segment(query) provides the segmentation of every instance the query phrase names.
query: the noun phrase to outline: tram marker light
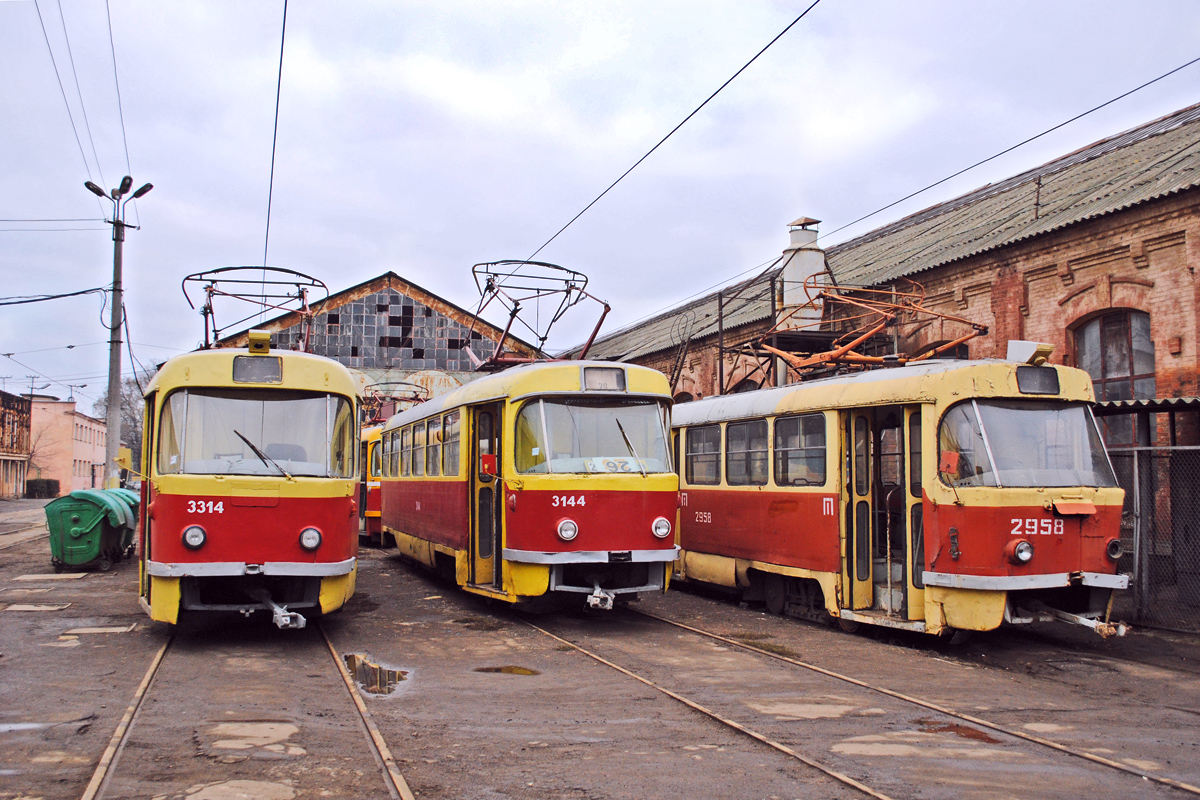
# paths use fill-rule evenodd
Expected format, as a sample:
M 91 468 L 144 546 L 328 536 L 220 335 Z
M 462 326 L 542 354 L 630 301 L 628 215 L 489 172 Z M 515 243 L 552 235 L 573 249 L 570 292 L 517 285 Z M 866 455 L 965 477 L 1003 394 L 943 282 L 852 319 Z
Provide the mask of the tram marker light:
M 196 525 L 186 527 L 182 535 L 182 541 L 185 546 L 192 550 L 197 550 L 205 544 L 207 538 L 204 529 Z

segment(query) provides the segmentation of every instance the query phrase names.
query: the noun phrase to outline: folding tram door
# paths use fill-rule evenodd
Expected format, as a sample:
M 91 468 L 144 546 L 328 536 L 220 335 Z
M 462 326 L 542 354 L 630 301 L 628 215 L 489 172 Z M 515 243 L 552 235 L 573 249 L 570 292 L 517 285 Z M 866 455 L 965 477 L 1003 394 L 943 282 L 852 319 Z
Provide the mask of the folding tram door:
M 499 589 L 501 584 L 499 551 L 501 542 L 502 515 L 500 503 L 503 496 L 500 450 L 500 429 L 502 424 L 503 404 L 490 404 L 469 408 L 472 434 L 470 478 L 472 514 L 470 542 L 471 564 L 470 584 Z
M 842 496 L 845 533 L 842 554 L 844 607 L 856 611 L 868 610 L 904 620 L 923 619 L 923 586 L 921 579 L 924 558 L 921 481 L 921 406 L 911 405 L 856 409 L 842 414 Z

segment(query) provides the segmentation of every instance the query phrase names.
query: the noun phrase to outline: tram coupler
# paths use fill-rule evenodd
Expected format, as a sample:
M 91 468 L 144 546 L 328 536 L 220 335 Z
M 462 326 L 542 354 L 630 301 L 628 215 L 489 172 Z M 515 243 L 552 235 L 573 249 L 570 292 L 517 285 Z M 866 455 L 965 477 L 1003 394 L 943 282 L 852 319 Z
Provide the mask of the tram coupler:
M 246 591 L 248 595 L 262 602 L 273 611 L 273 622 L 279 629 L 300 629 L 306 627 L 306 620 L 304 616 L 296 612 L 290 612 L 284 607 L 272 600 L 266 589 L 260 588 Z
M 589 608 L 604 610 L 612 610 L 615 598 L 615 593 L 601 589 L 598 582 L 594 584 L 594 591 L 587 598 L 587 603 Z
M 1035 613 L 1047 614 L 1057 620 L 1090 628 L 1105 639 L 1115 636 L 1122 637 L 1128 632 L 1129 628 L 1125 623 L 1104 621 L 1094 617 L 1074 614 L 1057 609 L 1040 602 L 1030 603 L 1033 612 L 1018 608 L 1018 613 L 1023 613 L 1031 616 Z

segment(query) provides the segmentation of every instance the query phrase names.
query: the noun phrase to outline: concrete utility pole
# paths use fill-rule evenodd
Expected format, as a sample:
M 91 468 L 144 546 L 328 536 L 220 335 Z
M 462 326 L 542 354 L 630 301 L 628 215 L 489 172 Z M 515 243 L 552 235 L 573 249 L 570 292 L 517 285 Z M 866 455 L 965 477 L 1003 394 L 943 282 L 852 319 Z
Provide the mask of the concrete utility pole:
M 111 195 L 106 195 L 100 187 L 90 181 L 85 182 L 85 188 L 100 197 L 108 198 L 113 204 L 113 218 L 107 221 L 113 225 L 114 257 L 113 266 L 112 305 L 110 320 L 110 340 L 105 443 L 104 477 L 102 485 L 105 489 L 118 486 L 118 471 L 115 464 L 121 437 L 120 361 L 121 353 L 121 329 L 123 322 L 122 253 L 126 227 L 131 227 L 124 220 L 125 208 L 129 201 L 143 196 L 154 187 L 148 182 L 122 202 L 122 198 L 129 192 L 133 182 L 131 176 L 124 176 L 119 187 L 111 190 Z

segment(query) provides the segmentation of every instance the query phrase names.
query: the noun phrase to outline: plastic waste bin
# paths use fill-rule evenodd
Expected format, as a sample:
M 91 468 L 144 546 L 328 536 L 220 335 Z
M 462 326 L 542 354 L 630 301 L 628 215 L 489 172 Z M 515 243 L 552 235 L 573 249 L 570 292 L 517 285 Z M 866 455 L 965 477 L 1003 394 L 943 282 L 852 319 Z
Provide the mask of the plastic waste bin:
M 127 545 L 121 543 L 128 538 L 131 542 L 136 519 L 126 499 L 104 490 L 77 490 L 46 505 L 45 509 L 50 537 L 52 567 L 59 573 L 65 566 L 82 566 L 94 563 L 100 570 L 107 570 L 122 557 Z

